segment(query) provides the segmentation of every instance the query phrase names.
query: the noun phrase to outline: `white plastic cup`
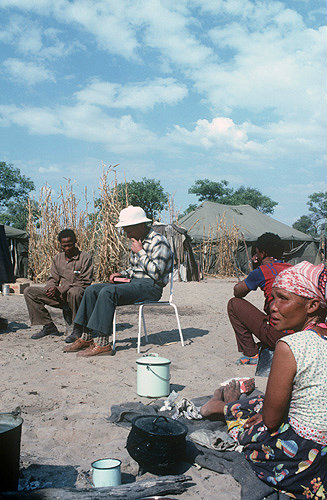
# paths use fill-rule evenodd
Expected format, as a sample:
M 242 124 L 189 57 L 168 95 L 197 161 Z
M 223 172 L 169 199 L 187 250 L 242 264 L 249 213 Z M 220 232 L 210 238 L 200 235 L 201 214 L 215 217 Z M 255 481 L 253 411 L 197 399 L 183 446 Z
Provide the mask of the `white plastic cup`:
M 2 286 L 2 290 L 3 296 L 9 296 L 10 292 L 10 289 L 9 284 L 3 284 Z
M 92 475 L 92 479 L 94 487 L 98 488 L 102 487 L 106 487 L 117 486 L 121 484 L 121 461 L 117 459 L 106 458 L 104 459 L 100 459 L 96 461 L 91 464 L 93 470 Z

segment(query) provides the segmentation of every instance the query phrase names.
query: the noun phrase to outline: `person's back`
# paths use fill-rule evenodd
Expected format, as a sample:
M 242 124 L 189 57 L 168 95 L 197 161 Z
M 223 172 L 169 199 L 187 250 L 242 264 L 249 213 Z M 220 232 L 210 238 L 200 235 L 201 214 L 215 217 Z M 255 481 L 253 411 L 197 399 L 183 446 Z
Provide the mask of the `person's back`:
M 286 269 L 292 265 L 281 260 L 274 259 L 262 264 L 256 269 L 252 271 L 244 281 L 249 289 L 250 290 L 256 290 L 258 287 L 263 291 L 265 299 L 264 310 L 266 314 L 270 314 L 270 304 L 272 301 L 272 297 L 271 292 L 273 283 L 277 275 L 282 271 Z
M 263 344 L 273 350 L 277 340 L 289 332 L 277 332 L 270 323 L 270 305 L 272 301 L 272 296 L 271 294 L 273 282 L 280 272 L 290 267 L 290 264 L 283 262 L 282 258 L 283 250 L 283 243 L 281 239 L 277 234 L 269 233 L 265 233 L 258 238 L 255 247 L 255 253 L 252 260 L 255 267 L 244 280 L 238 283 L 234 287 L 234 297 L 228 303 L 228 315 L 235 333 L 239 352 L 244 354 L 238 359 L 238 364 L 256 364 L 258 360 L 258 347 L 253 338 L 253 336 L 257 337 Z M 263 291 L 265 298 L 264 313 L 244 299 L 250 292 L 259 288 Z

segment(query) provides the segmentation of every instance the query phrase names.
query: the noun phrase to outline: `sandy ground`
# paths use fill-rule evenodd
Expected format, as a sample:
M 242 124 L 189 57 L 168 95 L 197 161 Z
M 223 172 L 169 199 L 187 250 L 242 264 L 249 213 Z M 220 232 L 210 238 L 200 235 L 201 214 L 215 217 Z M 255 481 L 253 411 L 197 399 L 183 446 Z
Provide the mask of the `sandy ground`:
M 122 325 L 117 334 L 117 354 L 113 357 L 101 357 L 90 359 L 79 358 L 73 353 L 63 354 L 64 337 L 46 337 L 40 340 L 31 340 L 31 335 L 38 327 L 30 328 L 27 311 L 23 296 L 11 295 L 0 299 L 0 314 L 9 320 L 9 331 L 0 335 L 1 363 L 0 412 L 8 412 L 19 406 L 24 420 L 22 436 L 21 461 L 21 486 L 37 485 L 51 487 L 88 487 L 85 475 L 90 469 L 91 462 L 99 458 L 113 457 L 122 459 L 123 481 L 128 482 L 137 474 L 138 465 L 128 454 L 125 447 L 128 430 L 106 422 L 112 405 L 132 401 L 147 403 L 151 400 L 136 395 L 136 360 L 141 356 L 136 353 L 137 325 L 137 307 L 125 306 L 118 309 L 117 320 Z M 233 331 L 229 323 L 226 306 L 236 280 L 230 279 L 207 279 L 201 282 L 174 283 L 174 301 L 178 307 L 186 345 L 183 349 L 180 343 L 173 308 L 147 309 L 146 315 L 149 343 L 141 348 L 141 353 L 154 352 L 171 360 L 171 387 L 181 396 L 190 398 L 211 394 L 220 382 L 234 376 L 254 376 L 255 368 L 251 366 L 240 367 L 235 364 L 238 355 Z M 238 500 L 240 496 L 240 485 L 231 477 L 190 466 L 185 474 L 191 475 L 195 485 L 179 497 L 187 500 L 218 498 L 222 500 Z M 51 313 L 60 331 L 64 331 L 64 323 L 61 311 L 51 308 Z M 252 292 L 247 298 L 260 308 L 263 304 L 262 292 Z M 257 376 L 256 384 L 259 389 L 264 390 L 267 378 Z M 168 294 L 168 288 L 164 293 L 164 299 Z

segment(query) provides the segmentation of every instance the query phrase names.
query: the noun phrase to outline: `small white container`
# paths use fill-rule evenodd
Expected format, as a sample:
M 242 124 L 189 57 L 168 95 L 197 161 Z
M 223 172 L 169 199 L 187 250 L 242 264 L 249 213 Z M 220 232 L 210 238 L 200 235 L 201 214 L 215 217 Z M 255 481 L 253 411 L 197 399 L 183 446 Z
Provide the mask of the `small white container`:
M 9 284 L 3 284 L 2 287 L 2 292 L 3 296 L 9 296 L 10 292 L 10 289 Z
M 117 459 L 107 458 L 103 459 L 99 459 L 91 464 L 93 470 L 92 475 L 92 479 L 94 487 L 98 488 L 105 487 L 117 486 L 121 484 L 121 461 Z
M 170 368 L 171 360 L 161 357 L 159 357 L 157 353 L 150 353 L 137 360 L 137 394 L 140 396 L 152 398 L 158 398 L 170 395 Z

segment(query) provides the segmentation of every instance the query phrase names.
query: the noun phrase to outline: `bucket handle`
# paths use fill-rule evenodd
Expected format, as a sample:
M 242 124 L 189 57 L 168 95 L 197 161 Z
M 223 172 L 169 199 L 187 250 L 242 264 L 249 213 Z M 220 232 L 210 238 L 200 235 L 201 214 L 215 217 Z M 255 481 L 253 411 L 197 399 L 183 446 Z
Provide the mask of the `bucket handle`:
M 167 382 L 169 382 L 171 378 L 171 377 L 170 375 L 168 379 L 167 379 L 163 377 L 162 377 L 156 373 L 156 372 L 151 369 L 151 366 L 147 365 L 146 368 L 147 370 L 152 372 L 155 375 L 161 380 Z

